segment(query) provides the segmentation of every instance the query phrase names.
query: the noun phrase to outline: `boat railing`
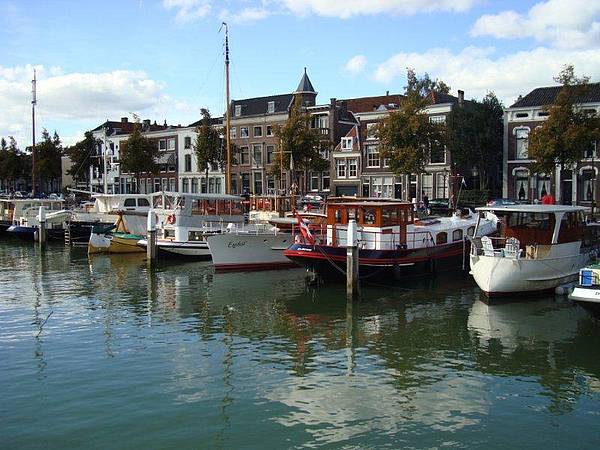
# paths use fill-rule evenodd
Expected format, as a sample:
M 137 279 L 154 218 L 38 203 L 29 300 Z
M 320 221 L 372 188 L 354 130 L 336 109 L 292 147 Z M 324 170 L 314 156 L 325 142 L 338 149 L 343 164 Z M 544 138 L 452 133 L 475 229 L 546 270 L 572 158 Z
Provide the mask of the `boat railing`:
M 431 232 L 427 230 L 406 232 L 400 231 L 385 230 L 384 232 L 380 231 L 360 230 L 358 234 L 358 245 L 361 249 L 384 250 L 395 250 L 407 248 L 425 248 L 435 246 L 435 241 Z M 345 246 L 347 241 L 346 229 L 339 229 L 334 227 L 335 238 L 334 242 L 334 246 Z

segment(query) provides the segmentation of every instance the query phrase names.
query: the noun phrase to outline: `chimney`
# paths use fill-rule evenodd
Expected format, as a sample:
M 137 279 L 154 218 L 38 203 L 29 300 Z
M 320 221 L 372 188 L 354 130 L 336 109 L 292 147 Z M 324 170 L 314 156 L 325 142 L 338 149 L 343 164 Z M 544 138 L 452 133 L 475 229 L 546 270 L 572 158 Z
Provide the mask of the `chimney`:
M 126 117 L 122 117 L 121 119 L 121 123 L 128 123 L 128 118 Z
M 330 105 L 334 107 L 336 106 L 336 98 L 330 98 Z
M 389 96 L 389 90 L 387 90 L 386 93 L 386 97 Z
M 164 123 L 163 127 L 164 125 L 166 127 L 167 126 L 167 122 L 165 118 Z
M 150 119 L 144 119 L 143 121 L 143 125 L 148 126 L 150 126 Z
M 462 90 L 458 90 L 458 104 L 461 106 L 463 106 L 464 102 L 464 91 Z

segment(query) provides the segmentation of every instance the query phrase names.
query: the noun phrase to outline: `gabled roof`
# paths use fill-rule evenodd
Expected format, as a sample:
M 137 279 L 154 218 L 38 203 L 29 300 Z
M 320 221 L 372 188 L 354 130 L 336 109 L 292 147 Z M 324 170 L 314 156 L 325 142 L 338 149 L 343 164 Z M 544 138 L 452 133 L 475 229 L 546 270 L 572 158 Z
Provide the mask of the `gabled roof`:
M 393 94 L 391 95 L 377 96 L 356 98 L 346 99 L 337 101 L 338 105 L 345 101 L 348 110 L 355 114 L 360 113 L 376 111 L 383 107 L 386 109 L 397 109 L 404 98 L 404 96 L 399 94 Z
M 543 106 L 553 103 L 561 89 L 563 86 L 554 86 L 550 87 L 543 87 L 534 89 L 525 96 L 516 101 L 511 107 L 512 108 L 522 107 Z M 590 83 L 584 93 L 576 100 L 581 103 L 591 103 L 600 102 L 600 83 Z
M 230 113 L 231 117 L 233 118 L 258 115 L 263 115 L 268 113 L 268 102 L 274 102 L 274 113 L 278 113 L 287 112 L 293 101 L 294 95 L 292 94 L 283 94 L 277 95 L 237 100 L 232 100 L 231 104 Z M 236 106 L 241 106 L 241 112 L 240 116 L 235 116 L 235 112 Z
M 211 125 L 216 126 L 223 125 L 224 119 L 223 117 L 211 117 L 210 121 Z M 200 119 L 188 125 L 188 127 L 195 127 L 193 128 L 200 126 L 202 123 L 202 119 Z
M 308 76 L 306 70 L 306 66 L 304 69 L 304 73 L 294 93 L 313 93 L 317 94 Z
M 442 104 L 451 103 L 453 104 L 458 103 L 458 97 L 453 96 L 449 94 L 436 92 L 434 91 L 430 91 L 428 95 L 428 97 L 432 99 L 433 104 Z
M 353 138 L 353 151 L 360 151 L 360 134 L 358 129 L 358 125 L 353 125 L 344 137 L 351 137 Z M 334 151 L 342 150 L 341 149 L 341 139 L 340 142 L 335 146 Z M 356 147 L 355 149 L 354 147 L 355 145 Z

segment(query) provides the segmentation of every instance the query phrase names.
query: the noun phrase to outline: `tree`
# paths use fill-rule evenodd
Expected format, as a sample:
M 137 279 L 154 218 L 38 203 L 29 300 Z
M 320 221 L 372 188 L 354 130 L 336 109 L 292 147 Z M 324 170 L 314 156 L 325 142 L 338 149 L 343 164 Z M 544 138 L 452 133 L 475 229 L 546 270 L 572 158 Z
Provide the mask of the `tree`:
M 432 80 L 426 72 L 420 79 L 413 68 L 407 68 L 407 86 L 405 86 L 405 91 L 407 95 L 414 93 L 424 98 L 432 92 L 447 94 L 450 92 L 450 87 L 444 82 L 438 79 Z
M 45 128 L 42 133 L 42 141 L 36 145 L 36 178 L 39 178 L 40 191 L 44 192 L 48 189 L 52 190 L 54 186 L 54 181 L 61 178 L 62 172 L 61 158 L 63 153 L 62 145 L 58 133 L 55 131 L 52 138 Z
M 269 173 L 280 178 L 283 164 L 283 169 L 290 168 L 293 177 L 295 172 L 304 172 L 304 181 L 302 191 L 306 192 L 306 185 L 309 171 L 324 171 L 329 167 L 329 162 L 321 156 L 321 151 L 331 148 L 331 142 L 317 130 L 310 127 L 311 116 L 302 111 L 299 101 L 300 97 L 296 97 L 291 108 L 288 119 L 284 125 L 278 125 L 274 127 L 274 133 L 280 143 L 280 151 L 276 153 L 274 160 Z
M 98 167 L 98 160 L 92 157 L 101 141 L 94 138 L 91 131 L 86 131 L 84 134 L 84 139 L 65 149 L 65 153 L 71 161 L 72 165 L 67 172 L 68 175 L 72 176 L 75 181 L 84 181 L 88 182 L 90 167 Z
M 121 167 L 124 172 L 133 173 L 136 179 L 136 192 L 139 193 L 140 180 L 142 173 L 154 173 L 158 171 L 158 167 L 156 160 L 159 155 L 159 150 L 156 144 L 142 135 L 139 121 L 136 117 L 132 133 L 129 138 L 121 143 L 121 149 L 120 157 Z
M 562 169 L 574 166 L 583 158 L 585 152 L 590 146 L 598 132 L 598 118 L 582 107 L 582 99 L 586 92 L 589 77 L 579 77 L 575 76 L 573 65 L 569 65 L 564 68 L 554 80 L 562 85 L 553 103 L 545 107 L 549 115 L 547 119 L 530 133 L 528 150 L 530 158 L 535 159 L 533 166 L 534 172 L 552 174 L 558 165 Z
M 11 136 L 9 136 L 9 144 L 3 137 L 0 141 L 0 179 L 3 180 L 5 189 L 7 190 L 11 189 L 16 190 L 17 185 L 16 184 L 17 180 L 22 177 L 28 177 L 30 174 L 30 160 L 27 155 L 26 155 L 19 150 L 16 140 Z
M 447 147 L 452 156 L 452 162 L 458 167 L 478 168 L 479 176 L 479 190 L 487 190 L 490 186 L 490 177 L 501 167 L 502 157 L 503 133 L 503 106 L 494 93 L 490 91 L 482 101 L 471 100 L 453 108 L 447 119 Z
M 407 93 L 407 97 L 400 106 L 399 110 L 391 113 L 377 126 L 376 134 L 380 141 L 380 146 L 382 157 L 389 158 L 391 170 L 397 174 L 415 174 L 424 172 L 424 168 L 433 153 L 443 151 L 446 139 L 445 126 L 440 124 L 431 123 L 428 116 L 422 111 L 428 104 L 427 99 L 421 96 L 420 91 L 413 90 Z
M 201 111 L 202 118 L 200 124 L 196 130 L 197 134 L 194 147 L 199 171 L 202 167 L 205 171 L 206 187 L 208 190 L 208 174 L 210 165 L 215 164 L 223 165 L 222 143 L 221 135 L 222 130 L 213 126 L 210 113 L 208 109 L 202 108 Z

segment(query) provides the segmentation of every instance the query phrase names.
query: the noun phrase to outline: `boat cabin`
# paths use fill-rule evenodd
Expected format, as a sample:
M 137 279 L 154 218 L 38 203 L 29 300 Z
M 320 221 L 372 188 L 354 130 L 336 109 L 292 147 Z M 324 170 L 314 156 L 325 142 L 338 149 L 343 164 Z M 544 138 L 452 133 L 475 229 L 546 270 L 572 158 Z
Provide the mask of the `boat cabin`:
M 334 246 L 347 246 L 347 229 L 349 220 L 355 220 L 360 234 L 361 248 L 372 249 L 393 249 L 406 246 L 407 236 L 407 226 L 414 223 L 414 212 L 412 203 L 393 201 L 348 201 L 327 203 L 327 245 Z
M 0 221 L 12 224 L 24 224 L 38 215 L 40 206 L 43 206 L 48 214 L 49 213 L 59 211 L 63 209 L 64 200 L 42 199 L 0 199 Z

